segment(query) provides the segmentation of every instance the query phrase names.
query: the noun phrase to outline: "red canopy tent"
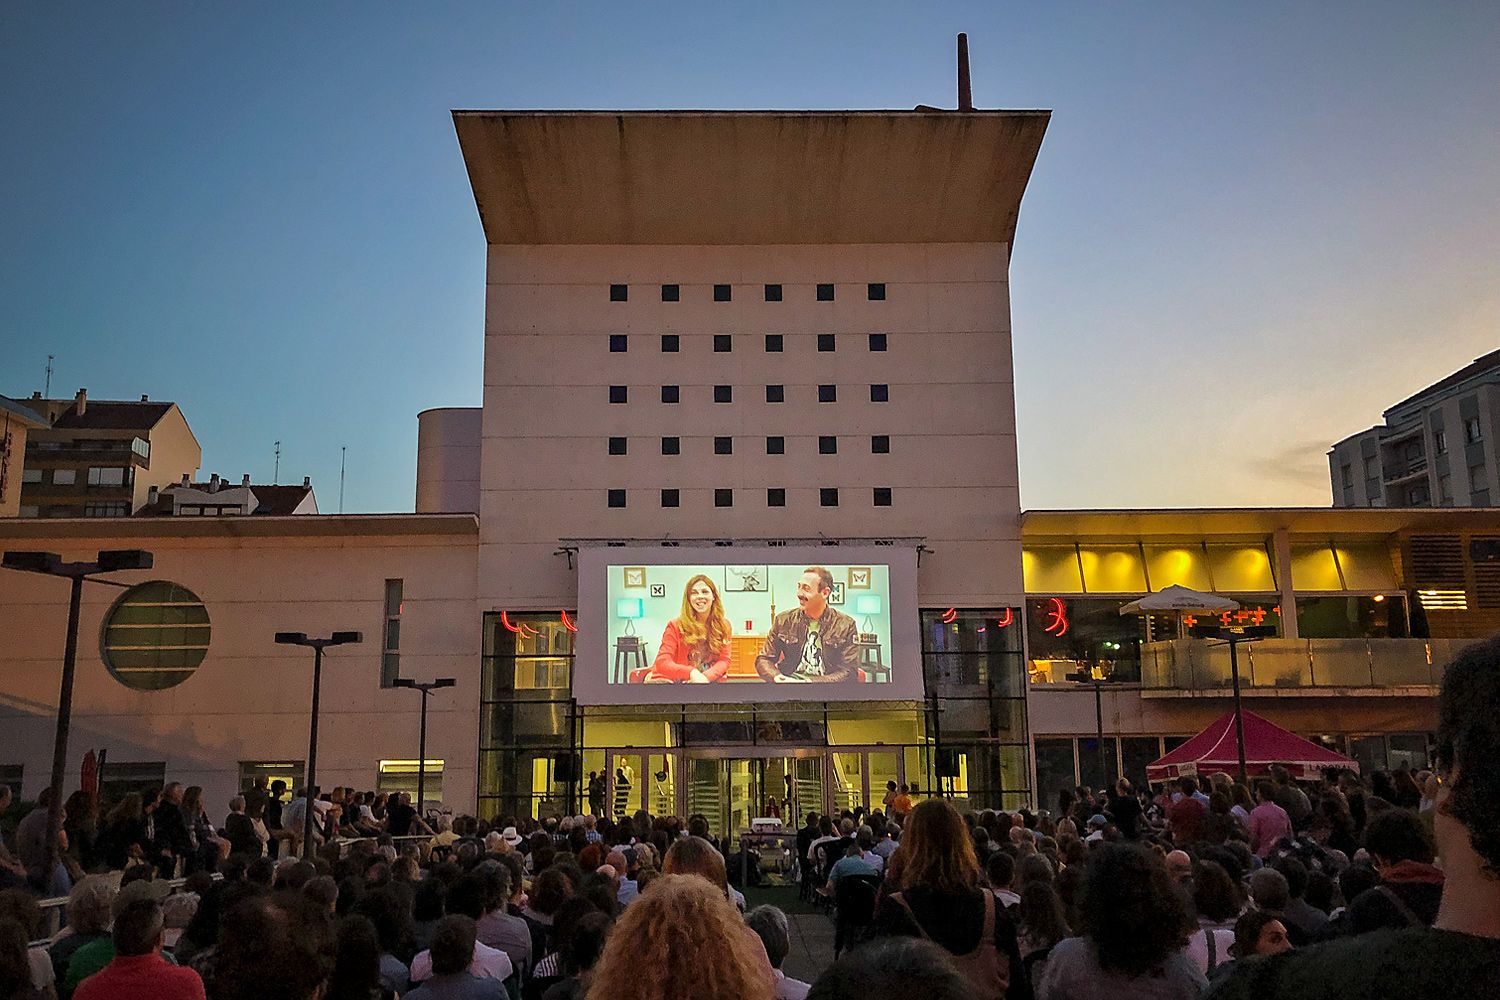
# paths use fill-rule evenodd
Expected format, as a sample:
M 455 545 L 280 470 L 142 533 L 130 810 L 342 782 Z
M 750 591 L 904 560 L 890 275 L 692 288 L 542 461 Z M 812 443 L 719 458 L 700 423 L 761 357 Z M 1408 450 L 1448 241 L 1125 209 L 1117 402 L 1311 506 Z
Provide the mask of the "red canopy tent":
M 1271 764 L 1283 764 L 1294 777 L 1316 776 L 1323 768 L 1343 768 L 1359 773 L 1358 763 L 1289 732 L 1250 711 L 1242 711 L 1247 774 L 1266 774 Z M 1197 735 L 1148 766 L 1147 777 L 1150 782 L 1168 781 L 1183 775 L 1202 775 L 1223 772 L 1235 777 L 1238 773 L 1238 759 L 1234 720 L 1234 711 L 1226 713 Z

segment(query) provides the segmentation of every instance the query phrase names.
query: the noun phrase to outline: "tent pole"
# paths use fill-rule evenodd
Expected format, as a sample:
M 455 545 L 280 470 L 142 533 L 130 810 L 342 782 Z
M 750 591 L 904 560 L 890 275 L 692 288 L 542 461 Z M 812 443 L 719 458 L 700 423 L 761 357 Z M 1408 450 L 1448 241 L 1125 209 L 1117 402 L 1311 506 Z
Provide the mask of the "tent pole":
M 1240 678 L 1237 661 L 1237 641 L 1231 637 L 1228 641 L 1230 652 L 1230 659 L 1234 712 L 1234 720 L 1237 748 L 1239 782 L 1248 787 L 1245 743 L 1241 701 Z

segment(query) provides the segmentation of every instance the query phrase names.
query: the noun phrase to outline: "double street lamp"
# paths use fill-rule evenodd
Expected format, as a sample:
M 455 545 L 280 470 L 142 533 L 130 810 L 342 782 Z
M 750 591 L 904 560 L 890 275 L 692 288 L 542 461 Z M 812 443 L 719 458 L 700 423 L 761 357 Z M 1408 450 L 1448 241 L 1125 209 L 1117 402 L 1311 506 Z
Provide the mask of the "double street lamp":
M 82 588 L 84 581 L 100 573 L 149 569 L 154 564 L 151 552 L 132 550 L 101 550 L 94 561 L 64 562 L 57 553 L 34 551 L 6 551 L 0 561 L 2 568 L 66 578 L 72 581 L 62 675 L 59 695 L 46 830 L 43 879 L 49 884 L 57 864 L 59 835 L 62 823 L 63 785 L 68 750 Z
M 362 633 L 358 631 L 337 631 L 327 638 L 309 638 L 304 632 L 277 632 L 274 639 L 277 644 L 293 645 L 312 648 L 314 652 L 314 667 L 312 689 L 310 735 L 304 789 L 305 813 L 303 827 L 303 857 L 307 856 L 311 850 L 316 788 L 316 757 L 318 733 L 321 666 L 324 649 L 328 647 L 362 642 Z
M 421 705 L 418 765 L 417 802 L 416 806 L 418 815 L 422 815 L 425 786 L 426 741 L 428 697 L 431 692 L 436 689 L 451 687 L 456 684 L 456 679 L 450 677 L 421 682 L 408 678 L 397 678 L 392 683 L 393 687 L 418 690 L 422 694 Z

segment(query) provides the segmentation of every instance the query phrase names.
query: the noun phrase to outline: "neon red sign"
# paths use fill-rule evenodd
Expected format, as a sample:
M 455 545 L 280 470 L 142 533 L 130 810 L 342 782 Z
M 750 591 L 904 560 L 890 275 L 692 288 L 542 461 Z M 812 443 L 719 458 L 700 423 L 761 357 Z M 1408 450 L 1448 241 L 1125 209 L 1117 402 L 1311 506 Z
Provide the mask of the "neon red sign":
M 1047 600 L 1049 620 L 1042 630 L 1057 637 L 1061 637 L 1067 633 L 1070 624 L 1068 619 L 1064 602 L 1059 598 L 1054 597 Z

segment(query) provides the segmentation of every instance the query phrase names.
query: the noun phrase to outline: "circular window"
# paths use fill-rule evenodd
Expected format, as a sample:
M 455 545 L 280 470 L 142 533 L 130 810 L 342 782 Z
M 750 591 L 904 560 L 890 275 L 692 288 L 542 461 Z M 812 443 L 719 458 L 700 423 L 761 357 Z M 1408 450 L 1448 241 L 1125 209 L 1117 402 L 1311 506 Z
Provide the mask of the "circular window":
M 175 686 L 188 678 L 203 661 L 209 645 L 211 628 L 206 608 L 197 596 L 180 585 L 163 581 L 154 581 L 131 587 L 119 598 L 106 617 L 102 635 L 102 654 L 107 669 L 122 685 L 141 690 L 158 690 Z

